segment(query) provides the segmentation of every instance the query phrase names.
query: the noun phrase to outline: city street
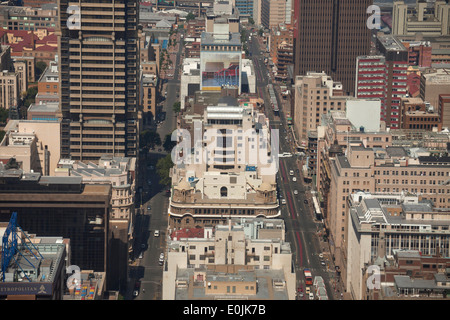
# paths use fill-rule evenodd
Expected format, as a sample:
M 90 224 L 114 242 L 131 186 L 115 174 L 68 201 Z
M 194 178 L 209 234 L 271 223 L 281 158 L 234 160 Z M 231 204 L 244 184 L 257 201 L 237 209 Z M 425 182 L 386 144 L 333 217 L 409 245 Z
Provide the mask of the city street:
M 252 37 L 250 48 L 255 66 L 257 82 L 257 93 L 265 100 L 266 114 L 270 120 L 271 129 L 279 129 L 280 148 L 279 153 L 290 152 L 294 156 L 280 158 L 277 179 L 278 192 L 281 198 L 286 200 L 286 204 L 282 206 L 282 216 L 285 221 L 287 233 L 286 240 L 291 243 L 298 282 L 298 286 L 305 293 L 305 285 L 303 273 L 303 268 L 309 268 L 313 276 L 322 276 L 326 285 L 327 293 L 330 300 L 337 298 L 333 294 L 335 290 L 330 280 L 334 275 L 334 268 L 327 258 L 326 245 L 318 234 L 321 227 L 321 222 L 316 220 L 314 216 L 309 185 L 303 182 L 298 158 L 291 142 L 292 138 L 287 125 L 282 108 L 276 116 L 272 109 L 267 88 L 267 84 L 272 83 L 267 66 L 261 53 L 265 51 L 263 45 L 256 37 Z M 275 91 L 276 96 L 279 106 L 283 106 L 279 91 Z M 324 257 L 325 267 L 321 263 L 319 254 Z M 290 169 L 295 173 L 292 177 L 289 173 Z M 302 299 L 308 299 L 305 294 Z M 293 177 L 297 178 L 295 183 Z
M 159 178 L 156 171 L 156 162 L 168 153 L 163 150 L 151 150 L 146 154 L 142 156 L 141 169 L 144 177 L 143 182 L 143 190 L 144 194 L 142 202 L 142 209 L 143 215 L 138 216 L 136 220 L 136 227 L 138 236 L 136 240 L 137 256 L 136 262 L 131 266 L 129 271 L 130 277 L 130 283 L 127 293 L 126 299 L 147 300 L 160 300 L 162 295 L 162 276 L 163 266 L 159 265 L 158 261 L 161 253 L 165 253 L 165 248 L 167 233 L 168 216 L 167 214 L 169 198 L 166 191 L 168 187 L 158 184 Z M 163 143 L 166 135 L 176 129 L 176 116 L 173 110 L 172 106 L 178 99 L 180 83 L 178 75 L 180 62 L 183 46 L 177 45 L 178 52 L 174 58 L 174 74 L 173 78 L 164 83 L 161 95 L 164 96 L 167 92 L 167 97 L 164 101 L 163 111 L 166 115 L 164 120 L 157 129 Z M 136 281 L 139 282 L 138 296 L 133 298 L 133 293 Z M 155 236 L 155 231 L 159 232 L 159 236 Z M 141 253 L 143 258 L 138 258 Z

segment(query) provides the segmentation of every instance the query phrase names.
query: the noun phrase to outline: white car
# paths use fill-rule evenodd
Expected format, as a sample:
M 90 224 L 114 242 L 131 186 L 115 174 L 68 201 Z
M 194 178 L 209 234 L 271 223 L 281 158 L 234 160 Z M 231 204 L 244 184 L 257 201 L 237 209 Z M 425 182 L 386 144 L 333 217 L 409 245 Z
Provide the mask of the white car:
M 286 204 L 286 200 L 285 199 L 281 199 L 282 204 Z
M 298 191 L 296 190 L 294 190 L 294 195 L 298 195 Z
M 134 290 L 133 295 L 135 297 L 137 297 L 139 295 L 139 291 L 138 290 Z
M 314 295 L 311 291 L 309 294 L 309 300 L 314 300 Z
M 292 180 L 294 181 L 292 182 L 294 182 L 298 181 L 297 180 L 296 176 L 295 178 L 294 176 Z
M 159 230 L 155 230 L 154 235 L 155 237 L 159 237 Z
M 289 173 L 289 175 L 293 176 L 294 175 L 294 171 L 292 170 L 290 170 Z

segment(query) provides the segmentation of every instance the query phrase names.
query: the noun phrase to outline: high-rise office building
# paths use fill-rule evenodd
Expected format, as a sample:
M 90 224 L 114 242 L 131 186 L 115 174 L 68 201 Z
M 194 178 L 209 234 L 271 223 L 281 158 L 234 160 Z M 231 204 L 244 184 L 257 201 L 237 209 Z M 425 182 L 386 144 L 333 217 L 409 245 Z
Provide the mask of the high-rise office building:
M 63 120 L 61 138 L 61 157 L 84 161 L 97 160 L 103 155 L 136 157 L 138 144 L 138 45 L 138 2 L 134 0 L 111 0 L 105 1 L 93 0 L 83 1 L 82 6 L 78 8 L 78 3 L 72 3 L 67 0 L 58 0 L 60 12 L 58 42 L 60 61 L 60 86 L 61 108 Z
M 377 48 L 380 55 L 372 56 L 363 56 L 357 57 L 356 69 L 355 94 L 356 98 L 376 98 L 381 100 L 381 110 L 380 119 L 386 123 L 386 126 L 395 129 L 400 128 L 400 103 L 402 98 L 407 96 L 407 83 L 408 51 L 398 39 L 390 35 L 385 35 L 377 37 Z
M 341 82 L 346 93 L 353 95 L 355 74 L 356 56 L 370 54 L 371 31 L 367 26 L 367 20 L 370 16 L 365 12 L 374 0 L 295 0 L 294 11 L 297 15 L 294 19 L 295 30 L 297 31 L 295 37 L 295 75 L 305 75 L 308 71 L 325 72 L 335 80 Z

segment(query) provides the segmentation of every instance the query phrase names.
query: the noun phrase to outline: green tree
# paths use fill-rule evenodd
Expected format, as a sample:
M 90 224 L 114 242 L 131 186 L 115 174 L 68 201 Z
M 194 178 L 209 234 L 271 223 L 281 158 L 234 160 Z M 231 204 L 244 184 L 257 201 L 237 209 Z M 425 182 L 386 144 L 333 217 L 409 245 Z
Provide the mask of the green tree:
M 40 77 L 47 67 L 47 65 L 46 63 L 42 61 L 37 61 L 39 62 L 36 62 L 35 70 L 36 78 L 37 79 Z
M 37 86 L 33 86 L 28 88 L 25 94 L 23 106 L 24 105 L 27 109 L 32 102 L 33 104 L 35 100 L 35 96 L 36 96 L 38 92 L 38 88 Z
M 173 110 L 175 113 L 179 113 L 181 110 L 181 103 L 180 101 L 176 101 L 173 105 Z
M 196 18 L 196 16 L 191 12 L 189 12 L 186 17 L 186 22 L 187 22 Z
M 2 124 L 6 123 L 9 116 L 9 111 L 4 108 L 0 108 L 0 123 Z
M 164 150 L 168 152 L 169 152 L 176 146 L 176 142 L 171 140 L 171 134 L 167 134 L 165 137 L 163 145 Z
M 169 153 L 163 158 L 159 159 L 156 165 L 157 174 L 159 175 L 160 179 L 159 183 L 162 185 L 170 185 L 171 183 L 171 179 L 169 174 L 170 170 L 174 165 L 171 158 L 171 154 Z
M 143 148 L 151 148 L 155 146 L 156 145 L 161 145 L 161 140 L 160 135 L 156 132 L 154 131 L 146 130 L 140 133 L 140 147 Z

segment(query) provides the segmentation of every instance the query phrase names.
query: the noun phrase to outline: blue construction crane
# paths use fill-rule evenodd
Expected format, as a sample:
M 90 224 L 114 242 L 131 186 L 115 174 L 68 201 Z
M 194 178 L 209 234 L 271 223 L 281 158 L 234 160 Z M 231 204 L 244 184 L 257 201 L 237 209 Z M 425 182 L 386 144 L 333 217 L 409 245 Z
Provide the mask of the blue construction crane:
M 21 229 L 20 230 L 30 242 L 29 242 L 39 255 L 42 259 L 43 257 L 38 250 L 31 241 L 27 234 L 17 225 L 17 212 L 13 212 L 10 219 L 9 223 L 4 233 L 2 240 L 2 252 L 1 275 L 1 281 L 5 282 L 5 275 L 12 259 L 16 260 L 15 256 L 18 252 L 32 267 L 37 268 L 30 260 L 26 258 L 18 248 L 17 237 L 18 239 L 17 229 Z M 37 259 L 39 259 L 36 254 L 32 251 L 26 242 L 22 241 L 22 244 L 26 246 L 29 251 Z M 28 280 L 31 281 L 25 273 L 24 273 Z M 18 265 L 21 270 L 20 263 Z

